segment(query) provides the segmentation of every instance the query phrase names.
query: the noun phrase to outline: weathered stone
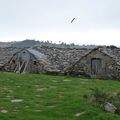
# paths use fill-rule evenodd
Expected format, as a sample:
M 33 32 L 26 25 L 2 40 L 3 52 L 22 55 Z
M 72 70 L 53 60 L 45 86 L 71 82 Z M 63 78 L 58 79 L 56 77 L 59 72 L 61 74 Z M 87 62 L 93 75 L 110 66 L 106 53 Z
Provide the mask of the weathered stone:
M 81 76 L 85 76 L 95 78 L 114 79 L 120 79 L 120 48 L 105 47 L 99 47 L 92 50 L 88 49 L 63 48 L 59 48 L 40 46 L 35 46 L 31 49 L 26 48 L 22 50 L 21 49 L 11 48 L 0 48 L 0 70 L 4 69 L 5 71 L 9 71 L 19 73 L 41 73 L 65 75 L 69 75 L 71 74 Z M 95 67 L 93 66 L 98 65 Z M 97 70 L 94 69 L 98 68 L 97 69 Z M 39 53 L 39 58 L 38 56 Z
M 114 105 L 108 102 L 107 101 L 104 105 L 104 110 L 108 112 L 115 113 L 115 112 L 117 109 Z
M 13 103 L 23 102 L 23 99 L 14 99 L 10 101 Z
M 75 116 L 76 117 L 78 117 L 86 113 L 87 112 L 78 112 L 80 113 L 76 113 Z
M 120 49 L 118 48 L 110 49 L 112 48 L 104 47 L 100 47 L 93 49 L 93 50 L 84 56 L 80 59 L 74 64 L 69 68 L 68 69 L 69 73 L 75 75 L 79 75 L 77 76 L 81 75 L 93 78 L 111 79 L 118 79 L 119 81 L 120 77 Z
M 38 88 L 37 91 L 43 91 L 47 90 L 47 88 Z
M 5 110 L 1 110 L 0 112 L 3 113 L 7 113 L 9 111 Z

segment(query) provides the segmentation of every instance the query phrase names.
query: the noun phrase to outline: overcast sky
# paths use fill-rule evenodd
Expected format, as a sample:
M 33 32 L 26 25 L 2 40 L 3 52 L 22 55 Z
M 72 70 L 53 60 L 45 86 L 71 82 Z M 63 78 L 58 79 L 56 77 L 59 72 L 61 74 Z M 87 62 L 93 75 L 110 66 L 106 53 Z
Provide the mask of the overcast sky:
M 109 45 L 113 44 L 114 45 L 120 46 L 120 0 L 0 0 L 0 41 L 17 41 L 27 39 L 46 40 L 50 40 L 57 43 L 61 41 L 68 43 L 85 44 L 93 44 L 102 45 L 104 44 Z M 70 23 L 70 22 L 74 17 L 77 18 L 72 22 L 74 23 Z

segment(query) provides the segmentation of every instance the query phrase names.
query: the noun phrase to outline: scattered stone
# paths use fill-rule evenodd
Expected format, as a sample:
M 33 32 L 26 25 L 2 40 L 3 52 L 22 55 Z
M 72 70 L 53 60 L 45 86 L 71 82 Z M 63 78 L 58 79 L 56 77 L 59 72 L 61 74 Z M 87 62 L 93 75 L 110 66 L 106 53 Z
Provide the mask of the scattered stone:
M 25 108 L 29 108 L 31 106 L 25 106 Z
M 41 97 L 41 95 L 34 95 L 37 97 Z
M 65 79 L 65 80 L 62 81 L 68 82 L 72 80 Z
M 78 117 L 86 113 L 87 112 L 79 112 L 81 113 L 77 113 L 76 112 L 75 117 Z
M 47 88 L 38 88 L 37 91 L 42 91 L 47 90 Z
M 42 110 L 38 110 L 40 109 L 36 110 L 32 110 L 35 112 L 42 112 Z
M 1 110 L 0 112 L 3 113 L 7 113 L 9 111 L 5 110 Z
M 54 80 L 51 82 L 57 83 L 59 81 Z
M 57 106 L 55 105 L 50 105 L 46 107 L 50 108 L 55 108 Z
M 40 85 L 35 85 L 35 87 L 40 87 Z
M 106 102 L 104 106 L 104 110 L 108 112 L 115 113 L 115 112 L 117 109 L 114 105 L 108 102 Z
M 21 110 L 13 110 L 13 112 L 19 112 Z
M 8 92 L 10 93 L 14 93 L 12 92 L 14 91 L 9 89 Z
M 86 84 L 86 82 L 84 81 L 82 81 L 81 84 Z
M 12 98 L 14 96 L 7 95 L 6 98 Z
M 23 99 L 15 99 L 10 101 L 13 103 L 23 102 Z

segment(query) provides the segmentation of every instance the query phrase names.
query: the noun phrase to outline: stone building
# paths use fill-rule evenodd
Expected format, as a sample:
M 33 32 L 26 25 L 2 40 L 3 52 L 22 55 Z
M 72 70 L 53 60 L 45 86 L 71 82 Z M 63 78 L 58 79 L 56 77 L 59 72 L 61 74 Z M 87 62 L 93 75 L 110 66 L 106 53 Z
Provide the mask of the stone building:
M 97 48 L 96 48 L 92 50 L 87 54 L 83 56 L 74 64 L 69 68 L 67 72 L 70 74 L 77 75 L 90 76 L 88 77 L 94 78 L 111 79 L 120 79 L 120 49 L 115 47 L 99 47 Z
M 72 65 L 77 62 L 80 58 L 91 51 L 91 49 L 81 48 L 82 49 L 70 48 L 61 48 L 49 47 L 41 46 L 37 46 L 33 48 L 43 53 L 48 56 L 49 61 L 52 65 L 53 66 L 59 70 L 60 72 L 60 74 L 66 74 L 66 70 Z
M 6 48 L 0 48 L 0 69 L 2 70 L 5 65 L 6 64 L 7 64 L 9 60 L 10 60 L 14 53 L 15 53 L 21 49 L 19 48 L 15 48 L 10 47 Z
M 59 72 L 56 68 L 51 65 L 46 55 L 34 49 L 30 48 L 26 49 L 23 49 L 19 51 L 14 54 L 13 55 L 13 56 L 4 67 L 5 71 L 8 71 L 18 73 L 55 73 Z
M 32 48 L 28 48 L 20 50 L 21 51 L 16 52 L 6 65 L 4 67 L 5 71 L 9 71 L 19 73 L 42 73 L 59 74 L 64 74 L 66 73 L 66 69 L 71 66 L 71 64 L 75 63 L 79 58 L 89 52 L 91 50 L 85 49 L 67 49 L 57 48 L 41 46 L 36 46 Z
M 77 75 L 82 76 L 80 75 L 87 76 L 93 78 L 112 79 L 120 79 L 120 49 L 112 46 L 113 47 L 100 47 L 90 50 L 91 49 L 86 49 L 64 48 L 59 48 L 40 46 L 35 46 L 31 48 L 19 49 L 20 50 L 13 48 L 1 49 L 0 52 L 1 53 L 0 60 L 0 64 L 5 71 L 9 71 L 17 73 L 40 73 L 57 74 L 61 74 L 65 75 L 66 74 Z

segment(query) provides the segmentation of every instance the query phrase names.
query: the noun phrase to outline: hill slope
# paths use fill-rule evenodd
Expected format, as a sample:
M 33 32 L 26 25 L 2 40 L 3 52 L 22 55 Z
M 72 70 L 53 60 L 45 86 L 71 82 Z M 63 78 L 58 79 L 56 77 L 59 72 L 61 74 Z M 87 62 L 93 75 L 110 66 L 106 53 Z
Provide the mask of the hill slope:
M 13 47 L 22 48 L 27 47 L 31 47 L 35 45 L 39 45 L 41 43 L 39 41 L 31 40 L 23 40 L 25 41 L 13 42 L 15 43 L 11 46 Z
M 25 74 L 19 75 L 21 74 L 5 73 L 0 73 L 0 119 L 3 120 L 120 120 L 120 116 L 115 114 L 107 113 L 103 111 L 98 107 L 94 105 L 85 104 L 83 100 L 83 95 L 85 94 L 89 94 L 91 93 L 90 88 L 94 88 L 97 87 L 102 89 L 102 88 L 113 93 L 119 90 L 120 82 L 114 81 L 97 80 L 77 78 L 70 77 L 64 76 L 51 76 L 47 75 L 31 74 Z M 82 114 L 79 117 L 78 114 Z

